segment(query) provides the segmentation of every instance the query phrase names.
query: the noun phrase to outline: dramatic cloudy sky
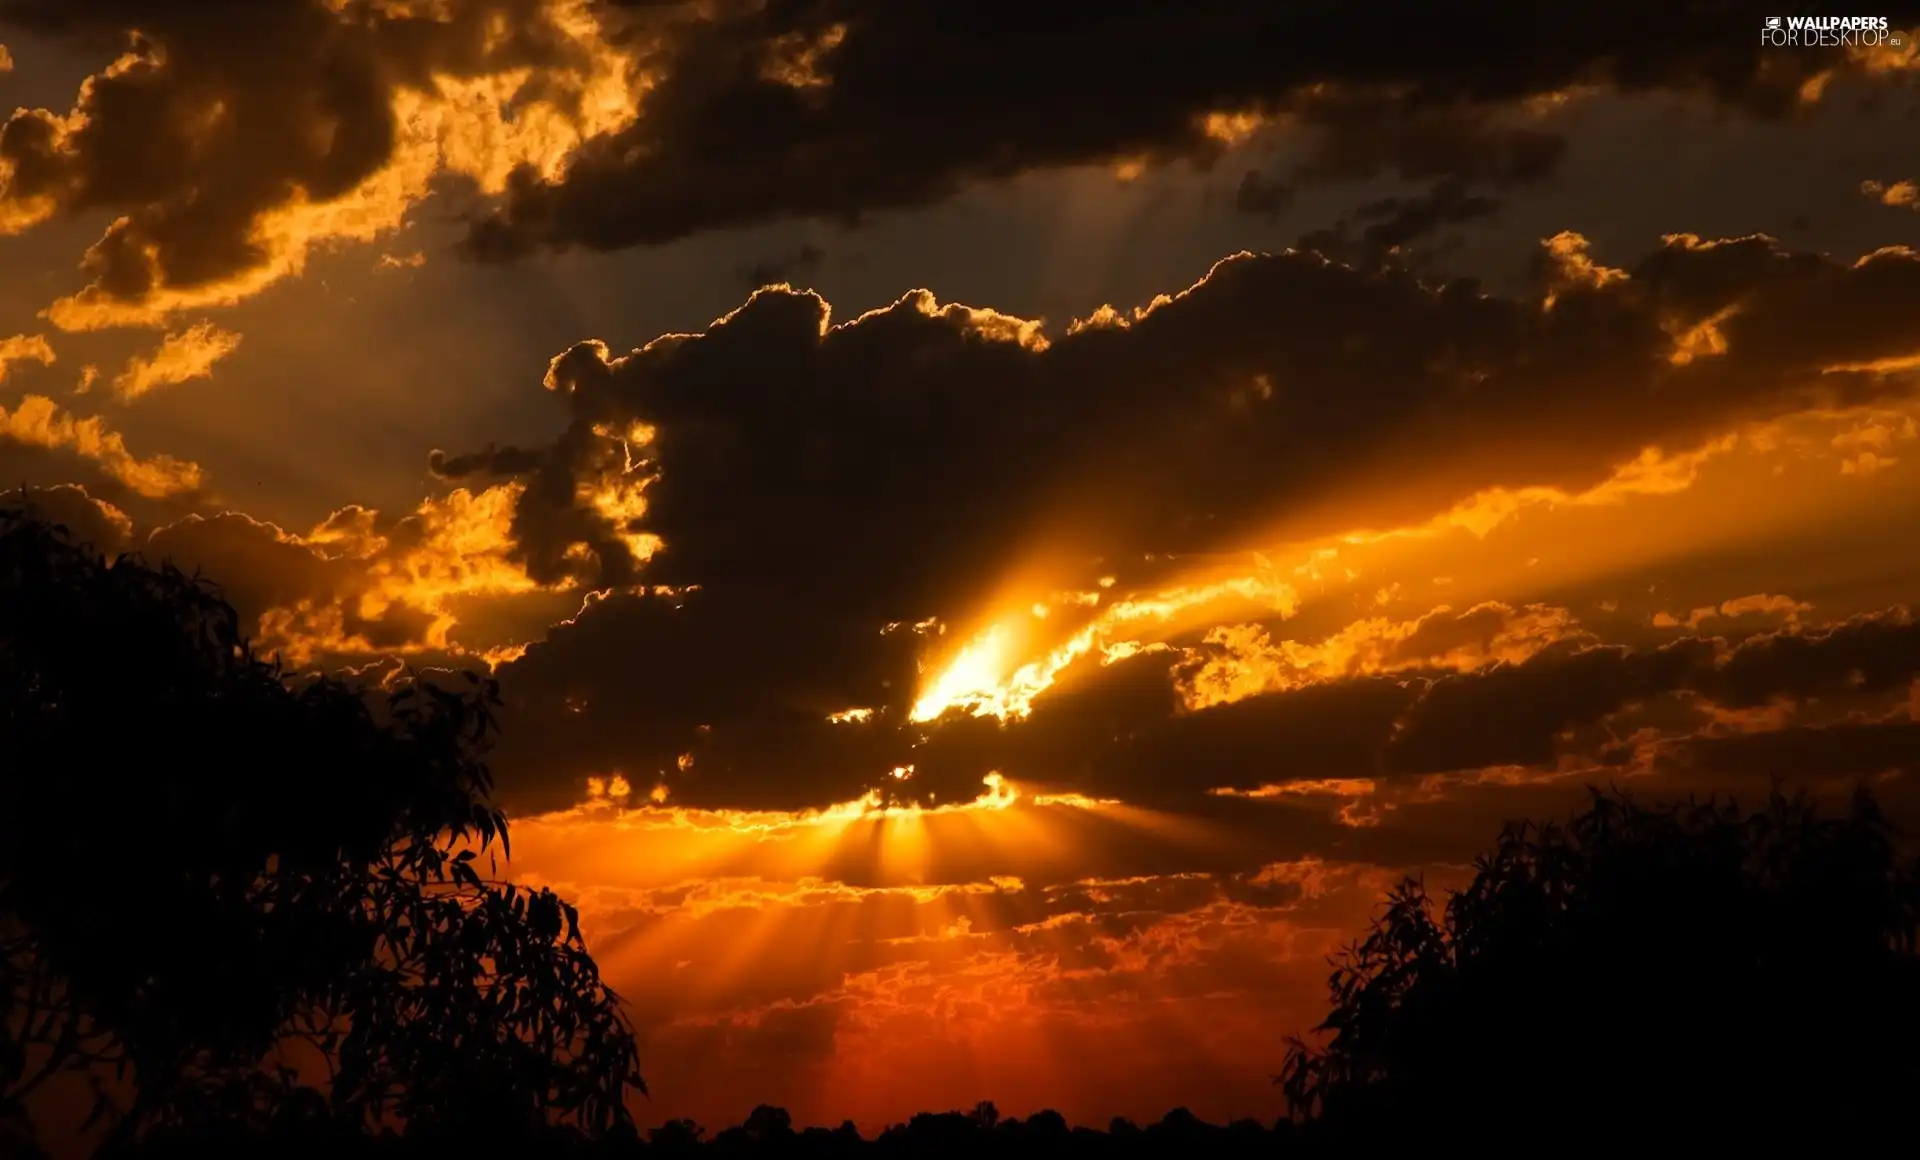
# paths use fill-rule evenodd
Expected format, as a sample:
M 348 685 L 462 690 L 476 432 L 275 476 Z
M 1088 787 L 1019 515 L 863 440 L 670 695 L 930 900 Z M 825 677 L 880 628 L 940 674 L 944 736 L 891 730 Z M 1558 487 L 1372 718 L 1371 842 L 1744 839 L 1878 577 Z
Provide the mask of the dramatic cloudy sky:
M 604 970 L 631 999 L 655 1096 L 640 1116 L 730 1122 L 764 1099 L 809 1122 L 880 1122 L 991 1097 L 1008 1113 L 1274 1115 L 1268 1075 L 1323 1002 L 1326 960 L 1401 873 L 1453 881 L 1502 819 L 1561 811 L 1592 784 L 1750 796 L 1775 776 L 1827 788 L 1869 779 L 1905 810 L 1920 731 L 1920 297 L 1920 60 L 1909 37 L 1870 48 L 1763 47 L 1764 5 L 1678 1 L 1540 5 L 929 0 L 0 0 L 0 278 L 0 474 L 96 545 L 204 569 L 288 663 L 392 681 L 443 668 L 492 669 L 507 701 L 496 771 L 517 823 L 513 873 L 578 897 Z

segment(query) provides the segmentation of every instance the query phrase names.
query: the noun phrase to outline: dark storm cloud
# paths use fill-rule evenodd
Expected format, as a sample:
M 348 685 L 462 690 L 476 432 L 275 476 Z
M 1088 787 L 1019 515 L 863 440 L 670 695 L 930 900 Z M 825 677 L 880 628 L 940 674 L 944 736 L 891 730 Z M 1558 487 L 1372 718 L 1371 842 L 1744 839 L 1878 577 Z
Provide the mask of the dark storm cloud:
M 41 520 L 65 528 L 72 542 L 89 546 L 100 555 L 113 558 L 127 548 L 131 540 L 133 525 L 125 513 L 110 503 L 92 496 L 85 488 L 74 483 L 41 488 L 23 488 L 0 494 L 0 510 L 24 511 Z
M 737 272 L 738 280 L 749 289 L 776 284 L 793 282 L 808 277 L 819 269 L 826 259 L 826 250 L 807 242 L 781 255 L 757 262 Z
M 334 202 L 390 162 L 399 139 L 393 99 L 402 88 L 430 92 L 435 75 L 466 77 L 518 67 L 542 70 L 577 61 L 581 50 L 542 16 L 546 0 L 465 0 L 445 6 L 447 19 L 403 14 L 398 7 L 356 0 L 330 7 L 313 0 L 0 0 L 0 25 L 109 55 L 129 51 L 124 61 L 91 77 L 80 92 L 76 120 L 49 110 L 18 110 L 0 128 L 0 233 L 45 214 L 76 215 L 103 211 L 120 215 L 87 253 L 84 265 L 93 282 L 57 324 L 83 326 L 136 312 L 171 293 L 191 293 L 266 271 L 287 260 L 291 243 L 259 233 L 260 215 L 300 200 Z
M 1367 230 L 1387 246 L 1401 244 L 1444 223 L 1484 216 L 1498 204 L 1494 199 L 1470 194 L 1471 187 L 1505 188 L 1535 184 L 1551 176 L 1565 155 L 1566 143 L 1563 137 L 1528 125 L 1509 125 L 1485 110 L 1411 107 L 1401 99 L 1336 91 L 1318 92 L 1300 99 L 1296 111 L 1307 129 L 1303 154 L 1282 177 L 1248 170 L 1237 189 L 1235 205 L 1241 213 L 1273 219 L 1286 209 L 1302 186 L 1345 181 L 1364 181 L 1388 174 L 1410 181 L 1433 182 L 1433 191 L 1424 197 L 1389 198 L 1363 206 L 1355 216 L 1376 223 Z
M 1768 732 L 1688 739 L 1676 747 L 1673 757 L 1683 770 L 1722 779 L 1744 778 L 1750 781 L 1803 778 L 1810 773 L 1838 780 L 1860 781 L 1891 773 L 1920 771 L 1920 721 L 1901 716 L 1882 720 L 1849 722 L 1822 726 L 1797 726 Z
M 1761 705 L 1779 696 L 1808 697 L 1830 688 L 1845 687 L 1868 691 L 1898 688 L 1920 676 L 1920 626 L 1901 612 L 1851 618 L 1818 635 L 1770 634 L 1747 641 L 1719 671 L 1711 692 L 1722 702 L 1739 708 Z
M 1084 568 L 1078 583 L 1152 555 L 1202 552 L 1242 543 L 1310 500 L 1318 511 L 1356 480 L 1387 472 L 1404 486 L 1394 501 L 1341 508 L 1339 519 L 1376 527 L 1424 517 L 1475 490 L 1498 485 L 1588 487 L 1649 444 L 1682 449 L 1733 424 L 1827 402 L 1903 395 L 1913 380 L 1897 374 L 1825 374 L 1832 366 L 1908 356 L 1920 345 L 1920 255 L 1890 249 L 1853 264 L 1785 251 L 1766 238 L 1709 243 L 1678 235 L 1624 275 L 1599 269 L 1576 237 L 1553 240 L 1542 269 L 1553 299 L 1493 297 L 1471 282 L 1427 283 L 1401 268 L 1352 269 L 1304 252 L 1229 258 L 1191 289 L 1132 316 L 1105 314 L 1049 344 L 1031 324 L 914 295 L 849 323 L 827 327 L 825 302 L 810 294 L 765 290 L 702 335 L 668 335 L 624 357 L 587 342 L 555 358 L 546 385 L 572 410 L 572 425 L 531 474 L 513 520 L 519 555 L 536 580 L 674 590 L 599 604 L 509 670 L 525 711 L 559 724 L 569 697 L 598 706 L 590 758 L 547 766 L 655 777 L 700 743 L 728 756 L 700 782 L 718 788 L 764 760 L 773 768 L 806 765 L 807 734 L 844 741 L 823 715 L 851 706 L 884 709 L 896 723 L 916 692 L 914 623 L 963 620 L 1037 541 Z M 524 469 L 532 456 L 522 447 L 435 461 L 442 474 Z M 1675 337 L 1712 321 L 1726 350 L 1675 365 Z M 781 782 L 781 801 L 808 799 L 831 762 Z M 872 770 L 912 761 L 903 733 L 874 748 Z M 1349 530 L 1326 522 L 1292 529 L 1302 535 Z M 665 547 L 636 554 L 643 533 Z
M 133 545 L 151 563 L 166 561 L 216 582 L 263 653 L 277 652 L 292 666 L 330 668 L 400 652 L 414 665 L 451 664 L 474 667 L 479 663 L 464 645 L 471 627 L 485 637 L 488 611 L 497 620 L 516 611 L 511 601 L 473 616 L 457 599 L 477 593 L 500 596 L 497 580 L 509 569 L 487 549 L 488 513 L 485 499 L 459 492 L 396 517 L 354 505 L 340 509 L 304 535 L 232 510 L 189 516 L 150 530 Z M 524 584 L 512 583 L 506 591 L 531 596 L 541 604 L 542 624 L 563 609 L 566 594 L 527 593 Z M 449 636 L 457 624 L 463 641 Z
M 1505 187 L 1534 184 L 1551 176 L 1563 159 L 1567 144 L 1562 136 L 1530 125 L 1509 123 L 1514 114 L 1474 105 L 1430 105 L 1393 99 L 1378 92 L 1335 90 L 1316 92 L 1302 99 L 1298 108 L 1309 129 L 1306 152 L 1291 174 L 1295 181 L 1306 183 L 1365 180 L 1389 173 L 1410 181 L 1456 180 Z M 1785 106 L 1773 104 L 1778 96 L 1757 88 L 1746 93 L 1720 94 L 1757 114 L 1769 116 L 1785 112 Z M 1688 83 L 1682 74 L 1665 83 L 1684 88 Z M 1525 95 L 1552 93 L 1553 89 L 1534 89 Z
M 473 476 L 504 476 L 529 473 L 539 469 L 547 454 L 544 450 L 490 445 L 480 451 L 449 457 L 444 451 L 436 450 L 430 453 L 428 460 L 429 471 L 437 477 L 455 479 Z
M 654 585 L 755 586 L 884 620 L 917 620 L 980 593 L 1024 519 L 1052 503 L 1075 510 L 1072 548 L 1111 557 L 1210 550 L 1312 490 L 1389 459 L 1401 476 L 1445 472 L 1449 486 L 1589 485 L 1647 444 L 1683 445 L 1733 420 L 1796 409 L 1839 380 L 1855 398 L 1906 390 L 1906 379 L 1823 375 L 1830 367 L 1909 355 L 1920 345 L 1920 255 L 1890 249 L 1853 264 L 1784 251 L 1767 238 L 1708 243 L 1677 235 L 1624 278 L 1596 273 L 1578 238 L 1561 237 L 1545 252 L 1555 299 L 1493 297 L 1471 282 L 1427 283 L 1401 270 L 1358 270 L 1300 252 L 1227 258 L 1196 286 L 1131 317 L 1106 312 L 1049 344 L 1036 325 L 912 293 L 891 307 L 830 328 L 826 303 L 814 295 L 767 289 L 701 335 L 669 335 L 623 357 L 586 342 L 555 358 L 546 383 L 573 410 L 573 425 L 533 476 L 516 521 L 534 575 L 624 584 L 639 576 L 639 559 L 615 540 L 639 527 L 666 541 L 644 572 Z M 520 448 L 436 459 L 440 473 L 525 471 L 530 452 Z M 584 496 L 646 481 L 647 513 L 634 524 L 606 517 Z M 1673 366 L 1675 336 L 1716 318 L 1727 352 Z M 608 547 L 590 562 L 567 545 L 591 538 Z M 557 522 L 598 535 L 551 535 Z M 1460 463 L 1465 445 L 1486 452 Z
M 276 526 L 230 510 L 209 516 L 192 516 L 152 531 L 139 546 L 143 556 L 155 563 L 169 562 L 189 573 L 197 571 L 219 583 L 223 596 L 236 607 L 243 624 L 253 625 L 270 609 L 294 605 L 301 601 L 331 603 L 335 593 L 349 586 L 355 574 L 352 561 L 324 559 L 313 547 Z
M 584 147 L 557 183 L 522 175 L 501 212 L 475 225 L 469 249 L 484 257 L 506 257 L 535 247 L 614 249 L 789 216 L 855 220 L 874 210 L 930 204 L 972 183 L 1039 168 L 1129 158 L 1212 160 L 1221 150 L 1207 115 L 1248 111 L 1294 115 L 1321 131 L 1309 175 L 1324 178 L 1391 168 L 1415 180 L 1505 173 L 1514 181 L 1552 168 L 1562 146 L 1551 134 L 1486 127 L 1489 111 L 1577 86 L 1697 92 L 1761 116 L 1786 115 L 1813 74 L 1844 61 L 1838 53 L 1766 51 L 1756 35 L 1766 6 L 1718 2 L 1458 6 L 1200 0 L 1175 5 L 1035 5 L 1014 0 L 798 0 L 789 4 L 631 4 L 633 29 L 658 79 L 638 123 Z
M 426 628 L 422 614 L 398 600 L 374 618 L 360 616 L 353 597 L 366 590 L 370 558 L 325 554 L 321 545 L 244 514 L 227 511 L 206 516 L 193 514 L 135 532 L 135 522 L 115 504 L 91 496 L 86 488 L 72 484 L 46 488 L 31 488 L 0 495 L 0 509 L 25 508 L 37 517 L 66 527 L 70 538 L 110 557 L 126 552 L 137 553 L 153 564 L 167 563 L 214 582 L 260 645 L 268 649 L 287 643 L 261 634 L 261 618 L 270 611 L 300 607 L 341 610 L 343 630 L 383 647 L 394 648 L 419 640 Z M 405 521 L 382 521 L 390 540 L 382 547 L 404 550 Z M 366 512 L 350 507 L 337 514 L 329 524 L 343 531 Z
M 1471 194 L 1460 182 L 1448 180 L 1438 183 L 1424 195 L 1408 197 L 1390 197 L 1363 205 L 1356 214 L 1368 223 L 1361 236 L 1371 246 L 1393 250 L 1448 225 L 1467 222 L 1490 216 L 1499 208 L 1496 199 Z
M 1681 692 L 1729 708 L 1745 708 L 1824 695 L 1861 695 L 1903 688 L 1920 674 L 1920 635 L 1904 607 L 1808 632 L 1780 632 L 1752 636 L 1729 650 L 1723 643 L 1688 637 L 1648 651 L 1609 647 L 1579 649 L 1551 648 L 1524 662 L 1439 677 L 1426 683 L 1383 747 L 1384 769 L 1395 772 L 1435 773 L 1504 765 L 1550 765 L 1564 749 L 1561 738 L 1632 706 Z
M 1483 109 L 1425 108 L 1380 95 L 1320 91 L 1301 99 L 1297 111 L 1307 131 L 1303 154 L 1281 178 L 1250 170 L 1239 185 L 1235 207 L 1244 213 L 1275 219 L 1302 186 L 1394 176 L 1403 180 L 1433 182 L 1427 195 L 1389 197 L 1362 205 L 1353 215 L 1362 228 L 1357 238 L 1348 219 L 1302 238 L 1300 246 L 1364 264 L 1380 261 L 1394 251 L 1445 227 L 1492 215 L 1499 207 L 1499 199 L 1473 191 L 1480 188 L 1506 189 L 1537 184 L 1556 172 L 1567 150 L 1564 137 L 1529 125 L 1502 123 L 1516 114 L 1497 115 Z
M 1554 760 L 1558 735 L 1569 729 L 1588 725 L 1630 704 L 1677 690 L 1712 664 L 1713 644 L 1697 639 L 1686 639 L 1648 653 L 1612 648 L 1544 653 L 1520 664 L 1432 680 L 1399 723 L 1385 752 L 1387 765 L 1396 772 L 1433 773 L 1505 765 L 1548 765 Z
M 1385 197 L 1359 206 L 1352 217 L 1361 225 L 1356 235 L 1352 222 L 1343 220 L 1334 227 L 1309 234 L 1301 238 L 1299 246 L 1364 267 L 1397 257 L 1406 247 L 1440 233 L 1446 228 L 1488 218 L 1498 212 L 1500 204 L 1496 198 L 1472 193 L 1464 182 L 1450 178 L 1439 182 L 1423 195 Z
M 1528 102 L 1579 87 L 1690 92 L 1761 117 L 1788 116 L 1810 78 L 1849 63 L 1841 52 L 1764 50 L 1754 34 L 1763 6 L 1725 3 L 1448 7 L 1208 0 L 1176 5 L 1036 6 L 1011 0 L 811 0 L 598 4 L 599 30 L 565 16 L 551 0 L 461 0 L 413 9 L 361 0 L 334 5 L 314 0 L 0 0 L 0 26 L 110 55 L 137 29 L 131 61 L 96 74 L 82 92 L 76 121 L 49 111 L 19 111 L 0 132 L 0 226 L 11 230 L 46 214 L 124 214 L 86 255 L 92 285 L 56 321 L 79 326 L 136 317 L 167 297 L 285 273 L 301 243 L 257 234 L 262 215 L 297 202 L 332 203 L 390 162 L 404 133 L 393 109 L 398 93 L 434 94 L 436 77 L 468 78 L 526 68 L 533 77 L 496 114 L 545 99 L 588 130 L 599 129 L 569 159 L 545 155 L 510 181 L 505 204 L 476 218 L 467 248 L 488 258 L 544 247 L 614 249 L 788 217 L 856 220 L 876 210 L 931 204 L 972 184 L 1053 166 L 1127 160 L 1210 162 L 1260 118 L 1285 118 L 1306 136 L 1300 164 L 1240 199 L 1262 213 L 1291 184 L 1394 173 L 1409 180 L 1527 184 L 1555 170 L 1565 142 L 1529 122 Z M 635 61 L 624 129 L 581 118 L 586 57 L 612 45 Z
M 500 673 L 513 716 L 502 734 L 499 766 L 513 781 L 504 791 L 521 808 L 565 806 L 578 801 L 580 780 L 590 774 L 623 776 L 643 794 L 658 781 L 671 781 L 678 801 L 797 809 L 857 798 L 868 781 L 909 760 L 912 737 L 898 729 L 829 723 L 828 714 L 901 696 L 910 691 L 916 643 L 910 633 L 880 634 L 873 625 L 823 616 L 795 619 L 781 602 L 721 589 L 676 596 L 617 594 L 590 604 L 572 621 L 558 626 Z
M 1234 207 L 1241 213 L 1276 220 L 1292 205 L 1297 191 L 1291 183 L 1271 178 L 1256 170 L 1248 170 L 1236 188 Z
M 1111 766 L 1098 772 L 1092 783 L 1143 801 L 1172 802 L 1191 799 L 1213 788 L 1250 788 L 1292 781 L 1373 776 L 1380 771 L 1382 748 L 1396 724 L 1421 695 L 1416 684 L 1382 677 L 1367 677 L 1262 696 L 1138 726 L 1139 741 L 1117 752 Z

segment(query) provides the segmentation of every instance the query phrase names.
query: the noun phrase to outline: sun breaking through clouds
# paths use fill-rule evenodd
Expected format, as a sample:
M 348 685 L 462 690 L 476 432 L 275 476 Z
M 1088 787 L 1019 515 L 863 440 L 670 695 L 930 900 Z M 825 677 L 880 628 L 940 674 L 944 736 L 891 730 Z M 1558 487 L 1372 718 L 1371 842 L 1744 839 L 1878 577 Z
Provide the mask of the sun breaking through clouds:
M 498 792 L 517 817 L 509 875 L 577 898 L 596 957 L 644 1031 L 652 1115 L 730 1122 L 767 1101 L 811 1122 L 874 1124 L 988 1098 L 1012 1114 L 1272 1116 L 1282 1038 L 1318 1017 L 1328 952 L 1360 930 L 1381 890 L 1409 870 L 1448 883 L 1503 819 L 1559 811 L 1597 782 L 1679 793 L 1748 792 L 1788 775 L 1824 792 L 1865 780 L 1910 812 L 1919 750 L 1920 262 L 1913 47 L 1769 49 L 1748 6 L 1694 3 L 1424 9 L 1210 0 L 1177 5 L 571 0 L 0 0 L 0 252 L 0 463 L 16 496 L 107 556 L 131 551 L 208 575 L 290 673 L 348 672 L 377 692 L 483 672 L 501 692 Z

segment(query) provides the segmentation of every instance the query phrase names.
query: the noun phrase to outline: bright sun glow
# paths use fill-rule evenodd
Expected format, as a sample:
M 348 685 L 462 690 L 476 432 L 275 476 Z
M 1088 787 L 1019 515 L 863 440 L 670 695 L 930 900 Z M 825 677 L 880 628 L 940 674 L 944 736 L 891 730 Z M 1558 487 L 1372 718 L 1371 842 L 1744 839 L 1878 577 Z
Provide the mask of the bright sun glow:
M 1238 564 L 1216 565 L 1159 588 L 1123 595 L 1104 577 L 1099 591 L 1062 593 L 1018 606 L 1018 613 L 992 619 L 935 668 L 913 704 L 909 720 L 926 724 L 954 711 L 1013 722 L 1031 714 L 1033 704 L 1071 665 L 1090 654 L 1103 666 L 1158 646 L 1181 633 L 1253 620 L 1292 617 L 1307 598 L 1357 589 L 1363 578 L 1385 573 L 1434 576 L 1452 602 L 1479 590 L 1478 599 L 1495 599 L 1515 582 L 1591 578 L 1639 559 L 1656 558 L 1682 534 L 1699 543 L 1700 524 L 1605 514 L 1652 499 L 1695 493 L 1703 472 L 1719 469 L 1725 478 L 1707 491 L 1724 497 L 1749 488 L 1755 457 L 1787 448 L 1841 458 L 1840 475 L 1857 475 L 1879 467 L 1863 432 L 1887 442 L 1916 428 L 1913 410 L 1870 406 L 1810 412 L 1788 419 L 1753 424 L 1676 452 L 1647 447 L 1592 487 L 1574 492 L 1546 486 L 1486 489 L 1421 522 L 1381 529 L 1355 530 L 1309 542 L 1235 554 Z M 1495 529 L 1509 528 L 1530 512 L 1556 512 L 1607 521 L 1605 534 L 1542 539 L 1523 567 L 1494 563 L 1484 548 Z M 1778 501 L 1772 508 L 1717 518 L 1713 534 L 1725 539 L 1813 517 Z M 1062 612 L 1096 610 L 1064 639 L 1040 635 Z M 1803 508 L 1831 510 L 1823 489 L 1807 488 L 1797 498 Z
M 1252 603 L 1284 618 L 1296 610 L 1299 596 L 1292 585 L 1279 579 L 1265 558 L 1256 555 L 1254 574 L 1173 586 L 1112 603 L 1096 615 L 1092 621 L 1036 659 L 1020 663 L 1013 647 L 1013 630 L 1007 623 L 990 626 L 964 645 L 918 698 L 909 718 L 917 723 L 933 720 L 954 709 L 1010 721 L 1029 715 L 1034 699 L 1053 685 L 1060 673 L 1079 658 L 1097 651 L 1103 665 L 1125 658 L 1151 643 L 1151 636 L 1164 636 L 1186 627 L 1202 610 L 1228 601 Z M 1072 594 L 1060 603 L 1086 603 L 1085 594 Z

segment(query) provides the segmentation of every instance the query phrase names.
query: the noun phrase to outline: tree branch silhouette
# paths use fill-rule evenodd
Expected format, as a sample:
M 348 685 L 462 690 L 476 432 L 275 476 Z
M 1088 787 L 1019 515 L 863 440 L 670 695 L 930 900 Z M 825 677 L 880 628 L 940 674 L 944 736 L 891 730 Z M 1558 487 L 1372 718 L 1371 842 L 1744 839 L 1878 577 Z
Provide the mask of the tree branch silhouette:
M 1822 816 L 1808 797 L 1775 791 L 1765 808 L 1746 814 L 1731 800 L 1649 806 L 1624 793 L 1595 791 L 1586 810 L 1565 824 L 1510 824 L 1465 887 L 1438 906 L 1418 878 L 1392 890 L 1368 933 L 1335 962 L 1329 985 L 1332 1011 L 1316 1030 L 1319 1043 L 1292 1039 L 1278 1082 L 1298 1118 L 1358 1135 L 1491 1138 L 1534 1128 L 1618 1139 L 1688 1130 L 1718 1139 L 1832 1138 L 1895 1126 L 1920 1074 L 1920 876 L 1874 799 L 1862 789 L 1840 816 Z
M 508 820 L 489 800 L 497 689 L 471 673 L 459 689 L 419 681 L 384 696 L 329 676 L 292 681 L 276 661 L 255 656 L 233 609 L 207 580 L 127 555 L 110 561 L 70 542 L 62 528 L 0 510 L 0 1009 L 0 1113 L 17 1122 L 24 1097 L 58 1071 L 89 1071 L 112 1147 L 208 1118 L 265 1125 L 300 1116 L 360 1132 L 399 1125 L 414 1133 L 456 1123 L 498 1130 L 565 1123 L 592 1133 L 630 1125 L 626 1094 L 643 1090 L 633 1035 L 580 938 L 577 912 L 560 898 L 479 875 L 480 856 L 508 852 Z M 324 1067 L 290 1065 L 290 1047 L 317 1048 Z

